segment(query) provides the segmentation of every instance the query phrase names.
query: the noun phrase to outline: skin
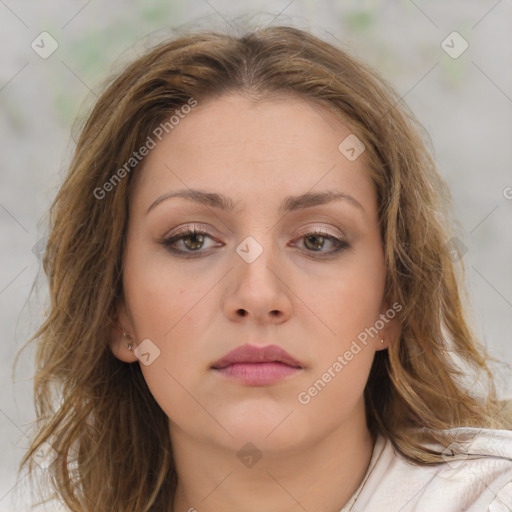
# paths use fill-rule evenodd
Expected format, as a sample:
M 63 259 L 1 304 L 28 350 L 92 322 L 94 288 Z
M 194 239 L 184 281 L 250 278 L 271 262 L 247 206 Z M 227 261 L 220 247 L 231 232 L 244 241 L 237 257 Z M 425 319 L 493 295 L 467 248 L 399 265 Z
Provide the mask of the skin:
M 338 511 L 357 489 L 367 469 L 374 445 L 366 425 L 363 392 L 376 350 L 386 349 L 399 328 L 392 320 L 307 404 L 300 404 L 297 395 L 308 390 L 351 345 L 359 333 L 372 326 L 390 306 L 383 303 L 385 276 L 384 256 L 378 221 L 376 192 L 366 170 L 365 154 L 350 162 L 337 148 L 351 131 L 329 111 L 291 95 L 256 102 L 236 93 L 232 93 L 198 105 L 147 155 L 132 194 L 124 266 L 125 301 L 119 307 L 118 322 L 133 339 L 134 346 L 148 338 L 161 352 L 148 367 L 139 362 L 117 331 L 112 332 L 111 349 L 120 360 L 140 364 L 149 389 L 169 419 L 178 483 L 173 511 L 311 511 Z M 234 348 L 249 342 L 256 345 L 278 344 L 302 363 L 302 370 L 271 386 L 250 386 L 227 379 L 210 368 L 212 363 Z M 182 198 L 165 199 L 147 213 L 149 206 L 164 193 L 188 188 L 224 194 L 236 203 L 237 211 L 227 212 Z M 285 196 L 331 190 L 351 195 L 363 208 L 344 199 L 283 214 L 277 210 Z M 173 246 L 189 253 L 199 246 L 199 258 L 186 259 L 170 252 L 161 239 L 182 227 L 195 225 L 207 233 L 202 244 L 189 236 Z M 249 264 L 235 250 L 248 235 L 254 238 L 264 251 Z M 350 247 L 332 255 L 336 244 L 306 239 L 315 227 L 350 243 Z M 237 452 L 250 441 L 263 457 L 250 468 L 237 457 Z

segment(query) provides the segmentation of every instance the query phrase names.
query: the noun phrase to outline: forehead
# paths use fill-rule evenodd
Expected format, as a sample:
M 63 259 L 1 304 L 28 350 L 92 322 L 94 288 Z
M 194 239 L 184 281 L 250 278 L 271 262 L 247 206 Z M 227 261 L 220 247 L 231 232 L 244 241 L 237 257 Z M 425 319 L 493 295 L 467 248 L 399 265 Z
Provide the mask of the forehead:
M 155 197 L 169 191 L 190 187 L 223 193 L 234 198 L 281 198 L 294 193 L 301 194 L 310 191 L 335 189 L 361 197 L 361 201 L 371 202 L 375 200 L 373 185 L 368 174 L 365 153 L 352 162 L 340 151 L 339 146 L 351 134 L 351 130 L 340 118 L 323 106 L 296 96 L 286 95 L 255 101 L 235 92 L 197 105 L 166 133 L 145 158 L 142 168 L 137 173 L 133 201 L 148 206 Z

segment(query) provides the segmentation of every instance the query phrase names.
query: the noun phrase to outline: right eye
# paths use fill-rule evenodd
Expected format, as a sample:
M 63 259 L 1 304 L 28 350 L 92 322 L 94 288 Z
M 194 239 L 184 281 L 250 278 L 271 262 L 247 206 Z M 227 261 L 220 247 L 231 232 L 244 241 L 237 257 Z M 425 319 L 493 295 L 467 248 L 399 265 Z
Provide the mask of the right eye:
M 161 243 L 167 250 L 173 254 L 187 258 L 200 256 L 200 254 L 204 252 L 200 250 L 204 245 L 206 237 L 212 239 L 210 235 L 194 226 L 193 228 L 186 228 L 177 233 L 176 233 L 169 237 L 163 239 Z M 181 248 L 176 246 L 181 244 Z

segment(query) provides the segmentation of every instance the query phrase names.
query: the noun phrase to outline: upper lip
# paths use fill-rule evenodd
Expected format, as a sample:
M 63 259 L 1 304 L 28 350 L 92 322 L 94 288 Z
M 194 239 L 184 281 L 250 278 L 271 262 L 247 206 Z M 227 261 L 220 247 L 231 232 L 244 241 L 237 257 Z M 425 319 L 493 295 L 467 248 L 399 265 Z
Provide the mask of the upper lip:
M 232 350 L 223 357 L 212 364 L 212 368 L 216 369 L 220 369 L 236 363 L 254 363 L 279 362 L 293 367 L 302 368 L 301 363 L 294 358 L 283 349 L 276 345 L 267 345 L 262 347 L 246 344 Z

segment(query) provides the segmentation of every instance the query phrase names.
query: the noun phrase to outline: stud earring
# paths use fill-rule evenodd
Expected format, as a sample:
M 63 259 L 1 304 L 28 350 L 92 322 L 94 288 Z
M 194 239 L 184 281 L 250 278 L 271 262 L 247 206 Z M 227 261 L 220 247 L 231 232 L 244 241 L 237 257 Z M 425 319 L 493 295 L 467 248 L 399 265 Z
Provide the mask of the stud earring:
M 128 338 L 126 339 L 131 339 L 131 336 L 127 333 L 123 331 L 123 337 Z M 132 344 L 130 343 L 126 343 L 126 346 L 130 352 L 132 349 Z

